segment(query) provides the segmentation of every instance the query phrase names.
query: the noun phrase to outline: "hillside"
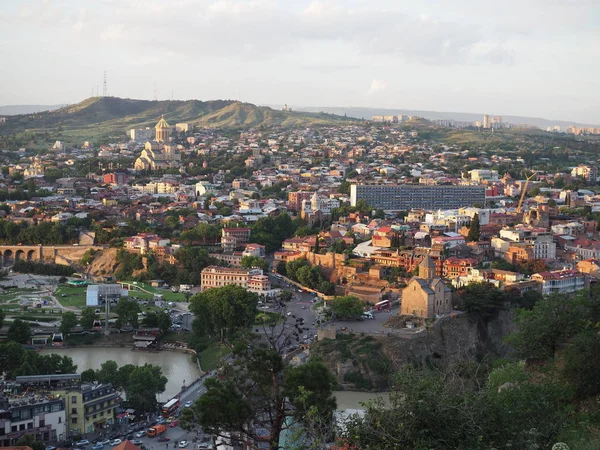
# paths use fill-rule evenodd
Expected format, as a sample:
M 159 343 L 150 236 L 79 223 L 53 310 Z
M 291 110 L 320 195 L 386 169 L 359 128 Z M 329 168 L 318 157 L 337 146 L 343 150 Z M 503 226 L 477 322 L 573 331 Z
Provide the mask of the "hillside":
M 30 114 L 44 111 L 49 111 L 58 109 L 64 106 L 64 104 L 59 105 L 4 105 L 0 106 L 0 116 L 7 115 Z
M 169 123 L 188 122 L 198 126 L 230 128 L 245 127 L 253 127 L 265 125 L 300 126 L 325 125 L 343 122 L 352 122 L 357 120 L 330 114 L 280 111 L 247 103 L 229 100 L 201 101 L 197 100 L 177 101 L 152 101 L 128 99 L 113 97 L 93 97 L 73 105 L 68 105 L 53 111 L 47 111 L 31 114 L 8 116 L 5 124 L 0 124 L 0 135 L 28 132 L 58 131 L 67 137 L 84 137 L 88 139 L 109 135 L 116 136 L 123 135 L 128 128 L 154 126 L 158 118 L 163 115 Z

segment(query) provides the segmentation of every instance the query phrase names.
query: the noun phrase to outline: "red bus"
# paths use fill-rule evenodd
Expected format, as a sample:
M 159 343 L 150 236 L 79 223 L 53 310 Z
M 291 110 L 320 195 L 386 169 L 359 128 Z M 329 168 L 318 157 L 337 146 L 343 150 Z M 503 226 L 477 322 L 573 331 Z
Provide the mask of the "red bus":
M 385 300 L 375 304 L 375 309 L 378 311 L 380 311 L 391 308 L 391 304 L 389 300 Z
M 175 412 L 179 409 L 180 403 L 179 398 L 174 398 L 169 401 L 163 405 L 162 410 L 162 415 L 166 418 L 171 416 L 175 414 Z

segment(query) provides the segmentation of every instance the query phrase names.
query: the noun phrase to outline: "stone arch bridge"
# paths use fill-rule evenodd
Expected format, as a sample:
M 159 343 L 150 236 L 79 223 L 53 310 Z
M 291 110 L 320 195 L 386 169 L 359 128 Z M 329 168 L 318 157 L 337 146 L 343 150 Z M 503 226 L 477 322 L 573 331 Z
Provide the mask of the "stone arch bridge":
M 104 246 L 94 245 L 52 245 L 48 246 L 42 245 L 0 245 L 0 264 L 2 267 L 11 266 L 18 260 L 22 260 L 71 265 L 81 259 L 86 251 L 90 249 L 101 250 L 105 248 Z

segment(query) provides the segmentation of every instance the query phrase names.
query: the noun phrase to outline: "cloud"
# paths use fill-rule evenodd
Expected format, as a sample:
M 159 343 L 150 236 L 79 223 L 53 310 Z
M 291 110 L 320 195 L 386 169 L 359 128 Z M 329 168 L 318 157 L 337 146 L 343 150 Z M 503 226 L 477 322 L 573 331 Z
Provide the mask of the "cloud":
M 367 92 L 367 95 L 371 95 L 379 93 L 386 90 L 388 86 L 388 82 L 384 80 L 377 79 L 373 79 Z
M 126 29 L 125 24 L 119 23 L 117 24 L 111 24 L 104 28 L 100 34 L 100 39 L 104 41 L 118 41 L 123 40 L 126 35 Z
M 87 10 L 84 8 L 80 8 L 80 9 L 77 15 L 75 23 L 73 23 L 72 27 L 73 31 L 77 32 L 78 33 L 84 30 L 85 28 L 85 21 L 87 14 Z

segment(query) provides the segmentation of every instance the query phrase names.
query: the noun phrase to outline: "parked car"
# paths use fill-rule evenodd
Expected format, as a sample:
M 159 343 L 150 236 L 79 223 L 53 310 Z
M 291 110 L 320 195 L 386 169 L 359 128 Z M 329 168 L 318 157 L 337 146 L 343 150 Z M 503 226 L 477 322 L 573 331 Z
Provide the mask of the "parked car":
M 184 440 L 183 440 L 179 442 L 178 447 L 181 448 L 186 448 L 188 445 L 188 441 Z
M 162 436 L 157 439 L 158 442 L 166 442 L 170 441 L 170 438 L 169 438 L 165 436 Z
M 56 450 L 57 447 L 53 446 L 48 446 L 44 448 L 46 449 L 44 450 Z
M 169 426 L 172 427 L 176 427 L 178 424 L 178 419 L 174 419 L 170 424 Z
M 101 450 L 104 446 L 105 445 L 99 442 L 97 443 L 92 446 L 92 450 Z
M 103 446 L 105 445 L 109 445 L 110 443 L 110 439 L 105 439 L 100 441 L 99 440 L 98 444 L 102 444 Z
M 144 430 L 142 430 L 135 433 L 135 437 L 138 438 L 139 438 L 143 437 L 146 433 L 146 431 Z
M 77 447 L 83 447 L 90 444 L 90 441 L 86 439 L 84 439 L 79 441 L 74 444 Z
M 135 445 L 141 445 L 142 443 L 142 441 L 138 439 L 134 439 L 129 442 L 133 443 Z
M 110 445 L 115 446 L 116 446 L 122 443 L 122 440 L 120 439 L 115 439 L 110 442 Z
M 192 406 L 193 402 L 191 401 L 187 401 L 184 405 L 184 407 L 188 408 Z

